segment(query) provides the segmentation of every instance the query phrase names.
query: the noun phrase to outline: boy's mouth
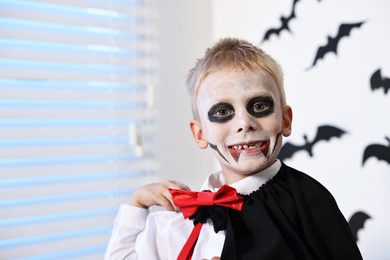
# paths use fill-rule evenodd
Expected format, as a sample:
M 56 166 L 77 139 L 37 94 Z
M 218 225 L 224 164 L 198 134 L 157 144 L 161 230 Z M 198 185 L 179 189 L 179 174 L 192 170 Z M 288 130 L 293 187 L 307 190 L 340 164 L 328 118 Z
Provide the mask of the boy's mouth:
M 232 145 L 233 146 L 228 146 L 228 148 L 232 156 L 236 162 L 237 162 L 242 152 L 249 155 L 253 154 L 257 154 L 261 152 L 266 156 L 268 153 L 269 145 L 269 141 L 258 141 L 260 142 L 247 143 Z

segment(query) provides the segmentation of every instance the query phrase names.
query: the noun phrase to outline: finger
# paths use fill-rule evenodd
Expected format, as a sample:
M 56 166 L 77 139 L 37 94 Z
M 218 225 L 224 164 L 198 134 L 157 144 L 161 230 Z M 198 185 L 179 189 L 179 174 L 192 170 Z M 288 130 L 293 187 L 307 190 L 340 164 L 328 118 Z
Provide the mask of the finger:
M 169 190 L 165 190 L 162 194 L 165 198 L 171 205 L 172 210 L 177 211 L 175 212 L 180 212 L 180 208 L 176 207 L 173 201 L 173 199 L 171 193 L 170 194 Z
M 159 204 L 164 208 L 169 211 L 177 211 L 177 209 L 174 205 L 172 201 L 170 199 L 163 195 L 161 199 Z
M 186 185 L 182 183 L 172 180 L 168 181 L 167 180 L 165 184 L 166 186 L 167 187 L 172 189 L 189 190 L 191 189 Z

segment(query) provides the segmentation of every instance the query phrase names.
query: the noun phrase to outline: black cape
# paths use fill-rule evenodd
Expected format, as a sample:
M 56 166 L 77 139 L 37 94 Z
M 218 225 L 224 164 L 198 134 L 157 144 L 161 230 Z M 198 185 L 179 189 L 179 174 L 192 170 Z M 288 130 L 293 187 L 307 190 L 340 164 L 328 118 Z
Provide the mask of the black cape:
M 276 259 L 289 260 L 331 260 L 335 259 L 346 260 L 363 259 L 347 222 L 339 209 L 335 200 L 329 191 L 313 178 L 282 163 L 280 170 L 271 180 L 249 195 L 241 195 L 246 199 L 242 211 L 237 211 L 217 206 L 209 207 L 202 207 L 192 218 L 196 222 L 205 222 L 208 218 L 212 219 L 215 231 L 226 230 L 226 237 L 221 256 L 222 260 L 246 259 L 251 260 L 263 259 L 268 260 Z

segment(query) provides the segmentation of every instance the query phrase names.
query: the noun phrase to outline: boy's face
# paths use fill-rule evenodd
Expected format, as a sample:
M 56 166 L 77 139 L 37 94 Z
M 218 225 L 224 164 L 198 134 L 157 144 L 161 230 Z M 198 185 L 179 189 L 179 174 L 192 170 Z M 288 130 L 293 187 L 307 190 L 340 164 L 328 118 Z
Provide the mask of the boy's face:
M 291 108 L 287 106 L 283 108 L 281 106 L 280 95 L 275 82 L 269 75 L 260 71 L 250 73 L 238 70 L 222 71 L 211 74 L 203 81 L 198 90 L 197 104 L 199 116 L 199 120 L 193 120 L 190 125 L 195 139 L 200 148 L 205 148 L 209 145 L 218 160 L 229 183 L 234 182 L 268 167 L 274 163 L 281 147 L 282 141 L 282 135 L 286 136 L 290 135 L 292 115 Z

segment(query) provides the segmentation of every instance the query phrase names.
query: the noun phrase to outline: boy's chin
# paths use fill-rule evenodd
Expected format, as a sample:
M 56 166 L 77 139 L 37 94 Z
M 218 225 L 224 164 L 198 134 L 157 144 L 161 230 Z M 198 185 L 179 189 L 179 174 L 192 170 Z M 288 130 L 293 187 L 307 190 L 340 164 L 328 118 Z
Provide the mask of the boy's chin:
M 235 172 L 238 174 L 243 175 L 247 175 L 249 176 L 259 172 L 267 168 L 273 164 L 275 160 L 270 161 L 265 159 L 263 160 L 256 160 L 258 161 L 254 162 L 251 160 L 242 160 L 228 165 L 224 164 L 229 168 L 231 169 L 229 170 Z

